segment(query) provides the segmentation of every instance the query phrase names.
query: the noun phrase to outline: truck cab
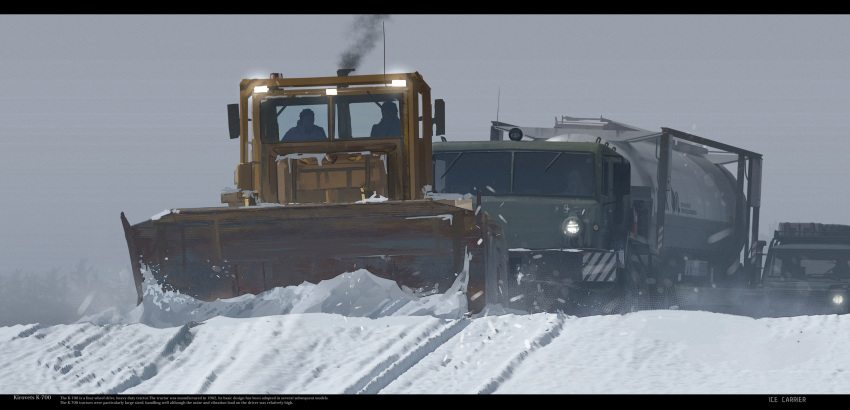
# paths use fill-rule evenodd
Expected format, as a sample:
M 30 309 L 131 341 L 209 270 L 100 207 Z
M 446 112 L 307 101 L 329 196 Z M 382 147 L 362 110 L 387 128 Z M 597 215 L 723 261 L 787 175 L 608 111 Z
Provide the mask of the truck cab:
M 508 307 L 531 312 L 563 310 L 576 313 L 574 304 L 585 303 L 584 298 L 577 298 L 580 289 L 607 292 L 614 291 L 623 265 L 623 251 L 629 226 L 629 199 L 630 163 L 610 147 L 598 142 L 513 141 L 456 141 L 435 143 L 433 147 L 434 192 L 438 194 L 467 194 L 476 196 L 480 212 L 501 223 L 509 251 L 510 281 L 502 285 L 502 291 L 509 295 Z
M 848 313 L 848 291 L 850 284 L 850 226 L 833 224 L 784 222 L 779 225 L 770 244 L 762 276 L 762 283 L 767 297 L 769 314 L 773 316 L 785 316 L 811 314 L 841 314 Z

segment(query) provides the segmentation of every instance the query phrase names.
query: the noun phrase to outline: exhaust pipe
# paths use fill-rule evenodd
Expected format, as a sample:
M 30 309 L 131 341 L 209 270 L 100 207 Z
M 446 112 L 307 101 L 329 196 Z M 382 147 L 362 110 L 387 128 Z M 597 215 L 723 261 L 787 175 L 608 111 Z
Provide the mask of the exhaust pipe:
M 356 70 L 352 68 L 342 68 L 337 70 L 337 76 L 342 77 L 346 77 L 351 72 Z M 349 86 L 345 85 L 338 85 L 337 88 L 346 88 Z

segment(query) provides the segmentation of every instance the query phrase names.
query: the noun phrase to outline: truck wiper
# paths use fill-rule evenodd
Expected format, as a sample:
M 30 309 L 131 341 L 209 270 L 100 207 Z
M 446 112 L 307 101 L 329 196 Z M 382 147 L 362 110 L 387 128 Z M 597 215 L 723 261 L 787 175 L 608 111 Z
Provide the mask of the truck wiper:
M 544 172 L 547 172 L 548 170 L 554 163 L 563 153 L 564 152 L 559 152 L 553 160 L 548 164 L 544 170 Z
M 442 179 L 456 163 L 460 157 L 461 156 L 465 153 L 464 152 L 460 152 L 458 155 L 451 163 L 440 177 Z

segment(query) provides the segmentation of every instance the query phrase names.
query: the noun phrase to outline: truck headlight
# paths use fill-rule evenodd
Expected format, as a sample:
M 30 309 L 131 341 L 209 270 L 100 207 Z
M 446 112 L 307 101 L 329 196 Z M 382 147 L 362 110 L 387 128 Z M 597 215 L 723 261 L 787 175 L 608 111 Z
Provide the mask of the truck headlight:
M 578 218 L 574 217 L 568 217 L 562 224 L 562 230 L 563 234 L 569 237 L 574 237 L 578 235 L 581 230 L 581 226 Z
M 833 304 L 837 305 L 841 305 L 843 302 L 843 295 L 841 294 L 835 294 L 832 296 L 832 300 Z

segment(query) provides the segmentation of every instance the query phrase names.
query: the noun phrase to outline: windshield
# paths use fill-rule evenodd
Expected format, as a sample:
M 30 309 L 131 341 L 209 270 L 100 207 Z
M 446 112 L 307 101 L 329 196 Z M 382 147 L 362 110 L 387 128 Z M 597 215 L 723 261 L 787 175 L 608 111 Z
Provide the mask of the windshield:
M 480 152 L 469 151 L 465 152 L 434 153 L 434 163 L 435 193 L 475 193 L 480 190 L 483 195 L 529 195 L 552 196 L 593 196 L 594 156 L 590 153 L 575 153 L 542 151 L 534 152 Z M 513 169 L 513 182 L 511 178 L 511 169 Z
M 773 277 L 794 278 L 801 278 L 827 276 L 850 278 L 850 265 L 848 261 L 850 257 L 850 250 L 832 249 L 789 250 L 777 250 L 767 269 L 768 275 Z
M 510 182 L 511 152 L 464 152 L 462 153 L 442 153 L 434 154 L 434 166 L 435 192 L 446 193 L 474 194 L 481 190 L 481 195 L 506 195 L 510 193 Z
M 297 97 L 270 98 L 260 102 L 261 130 L 261 142 L 268 143 L 327 140 L 329 127 L 328 107 L 330 100 L 325 96 L 295 96 Z M 403 112 L 401 92 L 388 94 L 372 93 L 373 94 L 340 96 L 334 98 L 335 139 L 402 137 L 403 123 L 398 113 Z
M 260 102 L 261 141 L 267 143 L 326 140 L 328 125 L 328 98 L 323 96 L 309 96 L 305 97 L 271 98 Z
M 403 124 L 398 113 L 403 112 L 402 101 L 402 94 L 398 93 L 388 94 L 379 94 L 374 93 L 363 95 L 338 96 L 334 99 L 336 124 L 336 139 L 401 137 Z
M 516 152 L 514 156 L 514 185 L 513 194 L 518 195 L 584 196 L 589 196 L 593 194 L 593 155 L 589 153 L 538 152 Z

